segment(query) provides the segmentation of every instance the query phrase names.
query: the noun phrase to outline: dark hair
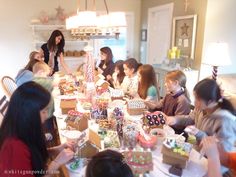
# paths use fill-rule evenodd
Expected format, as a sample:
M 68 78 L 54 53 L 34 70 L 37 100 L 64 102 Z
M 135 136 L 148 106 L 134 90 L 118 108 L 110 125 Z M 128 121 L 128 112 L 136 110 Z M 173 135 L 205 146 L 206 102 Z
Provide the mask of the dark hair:
M 228 110 L 230 112 L 235 115 L 235 110 L 233 106 L 230 101 L 226 100 L 228 99 L 223 98 L 221 94 L 221 90 L 219 86 L 215 80 L 211 79 L 204 79 L 197 83 L 194 88 L 194 91 L 197 96 L 198 97 L 206 102 L 206 103 L 210 101 L 214 101 L 218 103 L 219 107 L 222 109 Z
M 107 56 L 106 60 L 102 61 L 101 62 L 103 66 L 104 62 L 107 66 L 110 62 L 113 62 L 113 55 L 112 50 L 108 47 L 104 47 L 100 49 L 101 52 L 106 54 Z
M 122 154 L 118 152 L 110 150 L 107 150 L 100 152 L 93 156 L 91 160 L 87 166 L 86 173 L 86 177 L 133 177 L 132 171 L 131 170 L 129 166 L 125 163 L 124 158 Z
M 139 67 L 138 71 L 141 76 L 141 80 L 138 85 L 138 92 L 139 96 L 143 99 L 146 99 L 147 95 L 148 88 L 152 86 L 154 86 L 156 88 L 158 97 L 159 99 L 159 96 L 157 84 L 156 74 L 153 67 L 151 66 L 153 65 L 146 64 L 144 65 L 143 65 Z
M 57 49 L 57 56 L 61 53 L 65 52 L 64 51 L 65 41 L 64 36 L 60 30 L 54 30 L 51 35 L 48 41 L 47 42 L 48 47 L 49 51 L 56 51 Z M 63 37 L 62 38 L 59 44 L 57 45 L 56 46 L 55 38 L 59 36 Z
M 178 81 L 180 86 L 184 89 L 184 93 L 187 99 L 190 101 L 188 90 L 187 91 L 186 85 L 187 79 L 185 73 L 180 70 L 172 70 L 174 71 L 169 71 L 166 75 L 166 79 L 169 80 L 174 81 Z
M 37 83 L 30 81 L 18 87 L 11 97 L 7 111 L 0 128 L 0 150 L 5 140 L 9 138 L 14 137 L 20 140 L 27 145 L 29 149 L 31 154 L 32 170 L 40 171 L 41 170 L 45 170 L 46 163 L 48 158 L 48 154 L 45 142 L 45 137 L 42 129 L 41 122 L 40 111 L 46 107 L 49 103 L 51 97 L 50 93 Z M 34 174 L 38 177 L 42 176 L 42 174 Z
M 25 67 L 24 66 L 24 70 L 28 70 L 32 72 L 33 65 L 39 61 L 39 59 L 38 61 L 35 57 L 36 54 L 40 54 L 38 53 L 40 52 L 34 51 L 30 53 L 29 57 L 29 61 Z
M 134 69 L 134 73 L 136 73 L 138 69 L 142 64 L 137 62 L 138 61 L 134 58 L 130 58 L 128 59 L 123 63 L 130 69 Z
M 119 70 L 119 74 L 117 76 L 118 82 L 121 84 L 122 83 L 125 76 L 123 65 L 124 61 L 122 60 L 118 60 L 117 62 L 116 60 L 115 67 L 116 68 Z

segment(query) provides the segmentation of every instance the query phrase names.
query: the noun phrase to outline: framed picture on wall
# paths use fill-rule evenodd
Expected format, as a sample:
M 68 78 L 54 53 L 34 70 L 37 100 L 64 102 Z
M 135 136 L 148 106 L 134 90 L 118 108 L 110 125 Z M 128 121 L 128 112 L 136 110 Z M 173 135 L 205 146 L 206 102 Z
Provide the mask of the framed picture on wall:
M 189 15 L 187 16 L 182 16 L 174 17 L 173 20 L 172 39 L 172 47 L 176 46 L 179 50 L 180 48 L 181 56 L 181 57 L 190 59 L 194 59 L 195 44 L 196 32 L 197 19 L 197 15 Z
M 147 29 L 142 29 L 141 32 L 141 41 L 147 41 Z

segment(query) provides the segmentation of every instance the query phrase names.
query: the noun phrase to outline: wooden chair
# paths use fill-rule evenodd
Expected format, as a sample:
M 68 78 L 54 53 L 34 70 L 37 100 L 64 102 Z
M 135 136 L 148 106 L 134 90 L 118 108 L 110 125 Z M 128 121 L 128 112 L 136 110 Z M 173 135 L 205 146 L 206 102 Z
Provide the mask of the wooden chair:
M 12 77 L 7 76 L 3 76 L 1 80 L 1 83 L 4 91 L 9 98 L 10 98 L 14 91 L 16 90 L 17 86 L 14 80 L 15 79 L 10 78 Z
M 0 100 L 0 126 L 1 124 L 1 123 L 3 119 L 7 109 L 9 103 L 6 96 L 4 95 Z

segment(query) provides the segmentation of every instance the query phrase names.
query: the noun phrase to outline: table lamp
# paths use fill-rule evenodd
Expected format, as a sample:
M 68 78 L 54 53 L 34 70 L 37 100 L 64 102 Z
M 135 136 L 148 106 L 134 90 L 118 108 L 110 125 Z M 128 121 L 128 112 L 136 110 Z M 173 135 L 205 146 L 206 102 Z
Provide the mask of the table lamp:
M 217 79 L 217 75 L 218 67 L 221 66 L 226 66 L 231 64 L 231 61 L 229 56 L 228 45 L 227 43 L 215 42 L 217 43 L 210 43 L 206 51 L 206 53 L 202 63 L 205 64 L 212 66 L 213 66 L 212 77 L 212 79 L 216 80 Z

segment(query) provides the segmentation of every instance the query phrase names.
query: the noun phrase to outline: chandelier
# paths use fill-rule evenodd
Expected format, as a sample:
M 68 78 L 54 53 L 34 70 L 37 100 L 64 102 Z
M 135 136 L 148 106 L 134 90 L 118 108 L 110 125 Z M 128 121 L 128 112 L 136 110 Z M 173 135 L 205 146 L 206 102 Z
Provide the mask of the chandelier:
M 114 38 L 118 39 L 120 34 L 120 28 L 126 26 L 126 22 L 125 13 L 123 12 L 109 12 L 106 0 L 104 0 L 104 4 L 106 8 L 106 14 L 100 14 L 96 12 L 96 4 L 95 0 L 93 0 L 93 11 L 88 11 L 87 8 L 87 0 L 85 0 L 85 11 L 80 11 L 78 6 L 77 13 L 77 14 L 66 19 L 66 29 L 71 30 L 71 35 L 76 38 L 82 40 L 86 39 L 107 38 Z M 79 5 L 79 0 L 78 3 Z

